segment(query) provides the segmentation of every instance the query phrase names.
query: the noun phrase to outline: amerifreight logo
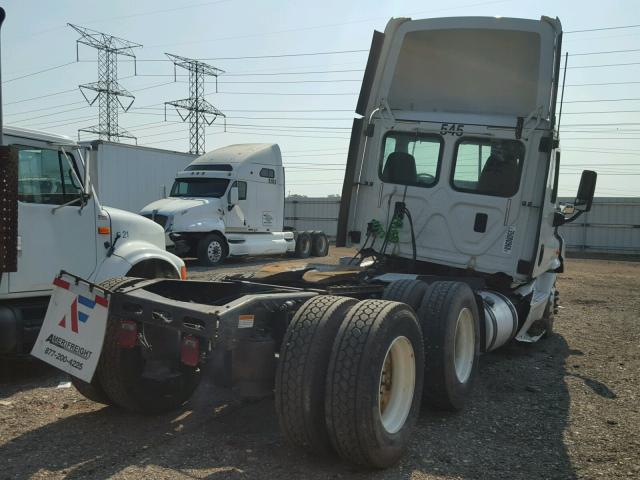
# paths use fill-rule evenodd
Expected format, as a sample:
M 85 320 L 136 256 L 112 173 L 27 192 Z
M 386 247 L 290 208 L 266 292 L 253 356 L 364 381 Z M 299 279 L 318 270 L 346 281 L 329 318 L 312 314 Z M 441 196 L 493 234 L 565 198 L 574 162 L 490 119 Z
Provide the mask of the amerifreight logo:
M 64 315 L 58 323 L 58 326 L 64 329 L 70 328 L 72 332 L 77 334 L 79 331 L 79 324 L 85 324 L 89 318 L 91 312 L 97 304 L 104 307 L 108 307 L 108 303 L 107 299 L 99 295 L 96 295 L 94 300 L 82 295 L 78 295 L 72 302 L 70 307 L 70 311 L 68 315 Z M 59 287 L 69 289 L 69 283 L 57 278 L 54 282 L 55 285 Z

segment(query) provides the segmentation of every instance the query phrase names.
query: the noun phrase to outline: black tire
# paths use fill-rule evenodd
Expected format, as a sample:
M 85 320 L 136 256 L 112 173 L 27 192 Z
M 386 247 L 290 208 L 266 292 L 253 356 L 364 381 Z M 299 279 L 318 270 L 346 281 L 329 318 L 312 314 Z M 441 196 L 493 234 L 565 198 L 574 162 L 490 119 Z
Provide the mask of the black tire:
M 255 275 L 256 271 L 250 270 L 243 270 L 241 271 L 216 273 L 207 277 L 206 281 L 220 281 L 243 280 L 247 280 L 253 278 Z
M 331 444 L 325 424 L 325 409 L 324 405 L 326 376 L 333 343 L 338 330 L 349 309 L 358 302 L 354 298 L 327 296 L 314 297 L 302 305 L 287 328 L 280 352 L 279 363 L 276 374 L 275 391 L 275 405 L 281 429 L 289 443 L 310 453 L 325 454 L 331 451 Z
M 143 354 L 143 347 L 139 346 L 129 349 L 120 347 L 118 343 L 118 332 L 123 319 L 111 314 L 108 319 L 103 347 L 96 375 L 103 390 L 114 405 L 130 411 L 146 414 L 158 414 L 173 410 L 184 404 L 191 396 L 199 384 L 201 374 L 200 369 L 181 364 L 179 358 L 179 334 L 175 332 L 175 338 L 167 338 L 169 330 L 146 326 L 144 336 L 154 344 L 154 339 L 163 340 L 158 349 L 165 355 L 167 345 L 176 347 L 175 357 L 171 359 L 164 358 L 160 360 L 162 368 L 153 376 L 143 374 L 147 361 Z M 126 282 L 110 289 L 122 288 Z
M 94 402 L 106 405 L 113 405 L 112 401 L 104 390 L 100 382 L 99 377 L 96 371 L 90 383 L 84 381 L 74 376 L 70 376 L 70 380 L 72 384 L 79 393 L 86 398 Z M 117 277 L 106 280 L 99 284 L 101 287 L 112 291 L 119 287 L 125 286 L 138 280 L 137 278 L 121 277 Z
M 113 405 L 113 403 L 102 387 L 96 375 L 94 377 L 90 383 L 88 383 L 74 376 L 70 376 L 70 380 L 75 389 L 84 397 L 96 403 L 107 405 Z
M 385 288 L 382 295 L 382 299 L 404 303 L 412 307 L 416 311 L 418 310 L 429 286 L 424 281 L 409 279 L 392 281 Z
M 327 256 L 329 249 L 329 242 L 327 237 L 324 232 L 320 231 L 315 231 L 311 233 L 311 255 L 315 257 L 323 257 Z
M 431 284 L 418 311 L 424 336 L 425 352 L 425 383 L 424 398 L 427 403 L 436 408 L 453 411 L 461 410 L 472 389 L 477 369 L 480 342 L 478 309 L 474 293 L 467 284 L 455 281 L 439 281 Z M 460 335 L 461 346 L 467 345 L 467 348 L 459 348 L 460 377 L 456 369 L 456 335 Z M 461 326 L 472 324 L 472 332 L 468 329 L 456 330 L 460 321 Z M 473 347 L 469 343 L 473 337 Z M 464 342 L 465 337 L 470 341 Z M 465 350 L 469 355 L 464 355 Z M 467 315 L 471 315 L 470 321 Z
M 228 247 L 224 238 L 219 234 L 213 233 L 203 237 L 198 241 L 197 248 L 197 255 L 200 263 L 204 266 L 215 266 L 221 264 L 226 258 L 228 254 Z
M 301 259 L 308 258 L 311 254 L 311 239 L 310 235 L 306 232 L 299 232 L 296 239 L 296 243 L 295 252 L 294 256 Z
M 410 440 L 411 434 L 419 413 L 423 381 L 424 357 L 422 333 L 415 314 L 407 305 L 383 300 L 365 300 L 352 307 L 340 328 L 333 347 L 327 376 L 326 409 L 326 422 L 332 445 L 342 458 L 352 463 L 367 467 L 384 468 L 391 466 L 399 460 Z M 404 373 L 413 371 L 413 392 L 401 389 L 406 417 L 402 414 L 392 430 L 385 428 L 381 406 L 382 373 L 387 355 L 397 343 L 410 346 L 409 362 L 410 368 L 399 368 L 392 373 L 402 378 Z M 393 361 L 397 365 L 404 365 L 399 361 Z

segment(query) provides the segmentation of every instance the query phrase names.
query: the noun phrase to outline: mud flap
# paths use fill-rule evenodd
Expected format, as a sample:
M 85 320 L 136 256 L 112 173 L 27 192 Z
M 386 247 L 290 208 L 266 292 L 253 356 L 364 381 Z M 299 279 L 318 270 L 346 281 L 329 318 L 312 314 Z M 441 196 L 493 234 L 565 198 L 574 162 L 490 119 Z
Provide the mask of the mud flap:
M 63 273 L 54 280 L 54 288 L 42 327 L 31 354 L 35 357 L 73 376 L 90 383 L 95 372 L 103 345 L 108 315 L 109 293 L 89 283 L 82 281 L 71 275 Z

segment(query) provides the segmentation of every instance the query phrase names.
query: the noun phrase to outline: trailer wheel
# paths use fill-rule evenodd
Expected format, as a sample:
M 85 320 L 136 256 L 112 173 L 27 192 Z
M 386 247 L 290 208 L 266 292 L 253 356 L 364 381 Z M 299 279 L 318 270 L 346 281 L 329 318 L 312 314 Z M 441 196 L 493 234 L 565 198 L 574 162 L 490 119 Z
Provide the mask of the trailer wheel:
M 227 256 L 228 252 L 228 247 L 223 237 L 215 232 L 200 239 L 197 246 L 197 255 L 201 264 L 205 266 L 215 266 L 221 264 Z
M 322 257 L 327 256 L 329 248 L 329 242 L 325 233 L 321 231 L 315 231 L 311 233 L 311 252 L 312 256 L 317 257 Z
M 428 288 L 428 284 L 420 280 L 406 279 L 394 281 L 388 284 L 383 291 L 382 298 L 385 300 L 395 301 L 407 304 L 412 307 L 417 312 L 419 308 Z
M 424 399 L 433 406 L 442 409 L 456 411 L 462 408 L 471 391 L 477 368 L 479 353 L 479 315 L 474 293 L 466 283 L 454 281 L 438 281 L 430 285 L 417 314 L 421 320 L 424 335 L 425 355 L 425 382 Z
M 410 440 L 411 434 L 419 413 L 423 381 L 424 357 L 422 334 L 416 315 L 407 305 L 383 300 L 365 300 L 352 307 L 340 328 L 333 346 L 327 377 L 326 410 L 326 422 L 332 444 L 341 457 L 350 462 L 367 467 L 386 468 L 398 461 Z
M 145 414 L 157 414 L 173 410 L 179 407 L 189 399 L 199 384 L 201 373 L 197 367 L 189 367 L 179 362 L 179 334 L 174 332 L 175 338 L 166 336 L 168 331 L 160 328 L 146 327 L 144 336 L 154 344 L 154 339 L 162 340 L 159 350 L 165 353 L 173 346 L 176 350 L 174 358 L 166 356 L 156 359 L 147 359 L 143 353 L 143 347 L 123 348 L 118 344 L 118 334 L 123 318 L 111 314 L 108 319 L 103 347 L 96 375 L 104 391 L 112 403 L 124 409 Z M 139 279 L 122 279 L 122 283 L 109 289 L 115 290 Z
M 70 376 L 70 380 L 75 389 L 83 396 L 89 400 L 106 405 L 113 405 L 113 403 L 101 385 L 97 371 L 90 383 L 84 381 L 74 376 Z M 116 277 L 111 279 L 106 280 L 99 284 L 99 286 L 112 291 L 118 287 L 122 287 L 128 284 L 139 280 L 138 278 L 120 277 Z
M 281 429 L 290 444 L 312 453 L 327 453 L 332 449 L 325 423 L 325 410 L 324 406 L 326 374 L 334 340 L 341 323 L 348 311 L 358 301 L 352 298 L 323 295 L 312 298 L 302 305 L 287 328 L 280 352 L 279 363 L 276 374 L 275 391 L 275 405 Z
M 311 239 L 310 235 L 306 232 L 299 232 L 296 239 L 295 257 L 300 258 L 308 258 L 311 253 Z

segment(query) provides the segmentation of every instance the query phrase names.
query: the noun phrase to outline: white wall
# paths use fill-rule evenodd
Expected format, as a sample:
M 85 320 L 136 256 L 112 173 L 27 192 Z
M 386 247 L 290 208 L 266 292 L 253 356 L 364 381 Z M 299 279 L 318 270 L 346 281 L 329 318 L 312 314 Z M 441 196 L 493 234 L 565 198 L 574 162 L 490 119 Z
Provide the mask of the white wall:
M 582 215 L 575 222 L 562 226 L 559 230 L 565 240 L 568 250 L 575 251 L 614 253 L 640 254 L 640 197 L 599 197 L 594 200 L 591 211 Z M 574 198 L 559 198 L 561 202 L 572 203 Z
M 332 240 L 336 238 L 337 231 L 337 222 L 340 205 L 340 199 L 336 197 L 323 197 L 293 198 L 287 197 L 285 200 L 285 212 L 284 225 L 293 227 L 297 230 L 323 230 Z

